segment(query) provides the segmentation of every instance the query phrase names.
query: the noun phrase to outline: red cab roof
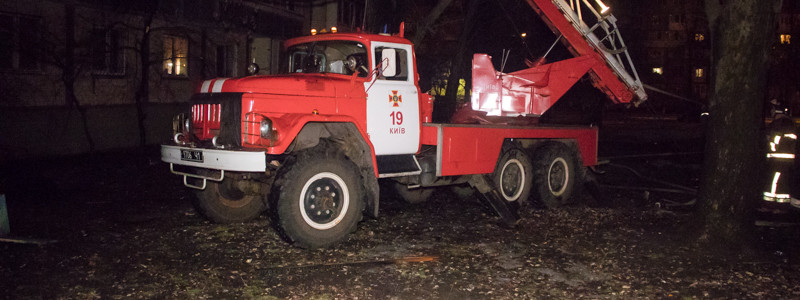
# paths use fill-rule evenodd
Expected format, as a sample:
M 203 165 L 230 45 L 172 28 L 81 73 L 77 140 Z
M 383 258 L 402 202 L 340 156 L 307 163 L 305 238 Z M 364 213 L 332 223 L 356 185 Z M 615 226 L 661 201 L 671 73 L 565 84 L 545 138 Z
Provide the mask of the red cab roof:
M 294 45 L 316 41 L 339 40 L 346 40 L 359 41 L 365 44 L 375 41 L 380 42 L 385 42 L 405 44 L 412 44 L 410 41 L 402 37 L 377 34 L 359 33 L 332 33 L 328 34 L 319 34 L 315 35 L 298 37 L 287 40 L 286 47 L 289 47 Z

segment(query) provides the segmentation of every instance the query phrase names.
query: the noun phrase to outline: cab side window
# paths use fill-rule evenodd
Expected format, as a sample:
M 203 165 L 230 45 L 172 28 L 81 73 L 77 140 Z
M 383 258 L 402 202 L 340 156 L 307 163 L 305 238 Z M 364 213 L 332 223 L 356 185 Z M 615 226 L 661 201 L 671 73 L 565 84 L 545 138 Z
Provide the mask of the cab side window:
M 395 50 L 396 56 L 396 65 L 395 76 L 389 77 L 385 77 L 381 76 L 377 79 L 387 80 L 398 81 L 407 81 L 409 76 L 408 57 L 408 52 L 405 50 L 397 48 L 391 48 Z M 383 60 L 382 53 L 383 49 L 386 49 L 390 47 L 376 47 L 375 50 L 375 63 L 377 68 Z

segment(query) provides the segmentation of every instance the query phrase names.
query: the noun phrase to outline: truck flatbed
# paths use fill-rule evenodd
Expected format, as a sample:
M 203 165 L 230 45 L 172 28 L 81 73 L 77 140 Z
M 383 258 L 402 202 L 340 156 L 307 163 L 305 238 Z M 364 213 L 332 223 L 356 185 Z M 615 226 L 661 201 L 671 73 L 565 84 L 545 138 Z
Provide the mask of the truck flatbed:
M 518 139 L 531 140 L 540 139 L 548 141 L 559 140 L 571 140 L 575 142 L 584 166 L 597 165 L 597 154 L 598 128 L 583 126 L 563 126 L 541 125 L 528 126 L 459 124 L 425 123 L 422 127 L 422 144 L 436 146 L 437 152 L 436 176 L 450 176 L 472 174 L 488 174 L 494 171 L 496 164 L 496 160 L 490 159 L 499 156 L 503 143 L 508 139 Z

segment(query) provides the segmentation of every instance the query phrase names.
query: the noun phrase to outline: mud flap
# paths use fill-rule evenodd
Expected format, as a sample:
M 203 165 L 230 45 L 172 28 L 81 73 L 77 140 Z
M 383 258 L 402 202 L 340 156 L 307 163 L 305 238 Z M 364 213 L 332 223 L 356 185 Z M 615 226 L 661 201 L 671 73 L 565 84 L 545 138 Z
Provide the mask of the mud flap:
M 490 184 L 491 180 L 487 176 L 489 175 L 474 175 L 469 179 L 469 184 L 479 192 L 482 196 L 481 198 L 491 206 L 502 220 L 502 224 L 512 229 L 518 225 L 520 218 L 517 212 L 518 208 L 518 203 L 505 201 L 499 194 L 495 188 Z
M 373 175 L 371 167 L 368 173 L 365 174 L 362 169 L 362 177 L 367 182 L 364 182 L 365 194 L 365 202 L 366 208 L 364 212 L 370 217 L 374 219 L 377 219 L 379 215 L 379 195 L 380 193 L 377 178 Z

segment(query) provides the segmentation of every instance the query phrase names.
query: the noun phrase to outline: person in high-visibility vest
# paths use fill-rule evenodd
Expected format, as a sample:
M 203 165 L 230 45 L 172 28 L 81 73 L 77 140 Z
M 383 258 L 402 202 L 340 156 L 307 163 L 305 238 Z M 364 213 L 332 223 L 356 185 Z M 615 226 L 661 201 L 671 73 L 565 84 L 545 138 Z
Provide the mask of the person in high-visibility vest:
M 768 146 L 766 157 L 768 172 L 762 199 L 769 202 L 784 203 L 790 203 L 792 193 L 796 197 L 800 197 L 800 193 L 797 194 L 794 180 L 795 166 L 795 156 L 797 148 L 797 141 L 798 131 L 792 119 L 788 114 L 788 110 L 780 107 L 777 100 L 772 100 L 773 108 L 771 114 L 773 119 L 767 129 Z

